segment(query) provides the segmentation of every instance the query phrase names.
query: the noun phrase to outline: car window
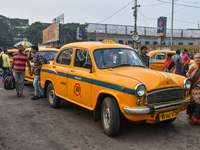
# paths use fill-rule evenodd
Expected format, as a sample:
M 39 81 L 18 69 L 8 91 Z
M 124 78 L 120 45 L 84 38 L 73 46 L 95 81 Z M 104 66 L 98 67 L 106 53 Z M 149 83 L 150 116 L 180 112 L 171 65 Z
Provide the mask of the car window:
M 84 63 L 93 63 L 91 61 L 91 57 L 89 52 L 86 50 L 80 49 L 76 49 L 74 61 L 74 66 L 83 68 Z
M 152 59 L 156 59 L 156 54 L 155 54 L 150 58 Z
M 165 60 L 165 55 L 167 54 L 163 53 L 157 53 L 156 58 L 156 60 Z
M 56 60 L 56 63 L 66 65 L 70 65 L 73 52 L 73 49 L 66 49 L 61 52 Z
M 58 51 L 39 51 L 38 53 L 43 56 L 44 59 L 49 60 L 54 60 L 55 57 Z
M 109 48 L 105 49 L 99 49 L 94 51 L 94 55 L 95 61 L 98 67 L 98 68 L 102 69 L 111 68 L 122 66 L 140 66 L 145 67 L 145 66 L 140 58 L 134 50 L 122 48 Z

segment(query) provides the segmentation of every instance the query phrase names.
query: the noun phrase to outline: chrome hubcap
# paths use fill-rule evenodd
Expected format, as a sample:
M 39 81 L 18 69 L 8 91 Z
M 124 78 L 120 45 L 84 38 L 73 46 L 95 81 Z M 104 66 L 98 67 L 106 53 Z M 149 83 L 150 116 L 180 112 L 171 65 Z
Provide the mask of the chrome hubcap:
M 52 105 L 54 102 L 54 96 L 55 98 L 54 90 L 52 88 L 49 92 L 49 100 Z
M 104 126 L 105 124 L 106 128 L 109 128 L 110 124 L 110 111 L 108 107 L 106 105 L 103 110 Z

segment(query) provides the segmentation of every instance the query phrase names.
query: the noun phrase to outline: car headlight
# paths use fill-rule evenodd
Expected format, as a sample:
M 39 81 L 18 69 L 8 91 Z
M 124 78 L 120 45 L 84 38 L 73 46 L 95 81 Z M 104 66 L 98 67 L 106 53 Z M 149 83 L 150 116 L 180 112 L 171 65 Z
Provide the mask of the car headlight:
M 141 97 L 145 95 L 146 89 L 144 85 L 140 83 L 136 85 L 135 88 L 135 92 L 138 97 Z
M 191 87 L 191 82 L 189 78 L 186 78 L 183 83 L 183 85 L 184 89 L 189 90 Z

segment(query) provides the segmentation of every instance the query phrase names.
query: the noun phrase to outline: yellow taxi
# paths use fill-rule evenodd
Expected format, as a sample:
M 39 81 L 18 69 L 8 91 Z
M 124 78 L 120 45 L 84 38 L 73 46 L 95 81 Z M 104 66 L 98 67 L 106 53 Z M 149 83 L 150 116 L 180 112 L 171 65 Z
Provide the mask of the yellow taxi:
M 171 53 L 175 55 L 176 53 L 175 51 L 167 50 L 155 50 L 150 52 L 149 52 L 148 56 L 150 57 L 149 63 L 149 67 L 155 70 L 158 70 L 159 71 L 163 68 L 166 56 L 168 53 Z M 189 64 L 189 66 L 193 63 L 195 62 L 192 60 L 191 60 Z
M 162 121 L 167 123 L 172 122 L 178 117 L 180 111 L 184 111 L 193 100 L 187 97 L 191 84 L 189 79 L 179 75 L 157 71 L 145 67 L 145 65 L 135 50 L 128 46 L 105 41 L 103 42 L 81 42 L 64 45 L 57 54 L 52 64 L 46 64 L 42 66 L 41 73 L 41 85 L 44 89 L 50 106 L 54 108 L 59 107 L 61 100 L 66 100 L 85 108 L 93 111 L 94 121 L 102 120 L 102 123 L 105 134 L 109 136 L 115 135 L 118 133 L 120 126 L 120 118 L 122 114 L 128 119 L 132 121 L 145 121 L 148 123 L 154 123 Z
M 8 54 L 10 61 L 11 66 L 12 66 L 13 58 L 13 54 L 19 50 L 16 49 L 8 49 Z M 0 75 L 4 74 L 3 73 L 3 71 L 1 67 L 0 69 Z M 3 53 L 4 55 L 4 52 L 1 52 L 0 54 L 0 58 Z
M 43 57 L 44 59 L 50 63 L 52 63 L 52 62 L 54 59 L 56 55 L 59 50 L 59 49 L 54 48 L 40 47 L 39 48 L 38 54 L 39 52 Z M 31 48 L 26 48 L 24 52 L 28 54 L 31 66 L 32 69 L 34 67 L 33 56 L 32 51 L 31 53 Z M 25 80 L 33 82 L 34 78 L 34 75 L 30 76 L 29 74 L 29 70 L 28 65 L 26 65 L 25 78 Z

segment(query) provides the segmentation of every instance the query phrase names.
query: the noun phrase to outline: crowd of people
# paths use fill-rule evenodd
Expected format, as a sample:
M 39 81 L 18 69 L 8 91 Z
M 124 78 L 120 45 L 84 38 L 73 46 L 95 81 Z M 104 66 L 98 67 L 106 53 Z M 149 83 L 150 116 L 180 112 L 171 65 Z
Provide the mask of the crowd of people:
M 6 50 L 5 49 L 2 55 L 3 64 L 2 66 L 3 72 L 4 70 L 2 77 L 2 81 L 5 82 L 6 77 L 11 74 L 13 77 L 14 75 L 15 82 L 15 86 L 17 94 L 17 97 L 24 97 L 23 92 L 25 77 L 26 64 L 28 64 L 29 72 L 30 76 L 35 75 L 34 82 L 33 80 L 33 85 L 35 90 L 34 95 L 31 99 L 32 100 L 34 100 L 45 97 L 44 96 L 44 91 L 40 84 L 40 73 L 42 65 L 44 62 L 44 58 L 38 52 L 39 49 L 38 46 L 33 46 L 31 47 L 31 51 L 33 55 L 33 59 L 34 65 L 33 69 L 31 71 L 31 66 L 29 61 L 29 57 L 28 54 L 23 51 L 24 50 L 23 45 L 18 45 L 18 50 L 13 56 L 13 61 L 11 66 L 10 61 L 8 55 L 8 51 Z M 40 96 L 39 94 L 40 91 Z
M 177 48 L 175 56 L 173 53 L 167 53 L 165 62 L 163 68 L 160 70 L 163 71 L 173 73 L 187 77 L 191 78 L 191 82 L 190 97 L 194 99 L 195 101 L 195 103 L 190 105 L 189 106 L 187 109 L 188 121 L 192 124 L 200 124 L 200 53 L 196 53 L 193 58 L 195 63 L 191 65 L 189 69 L 188 70 L 188 65 L 190 61 L 190 59 L 186 49 L 182 50 L 182 54 L 181 55 L 181 50 L 178 49 Z M 141 49 L 141 57 L 143 60 L 146 66 L 149 67 L 149 60 L 150 60 L 149 56 L 146 55 L 147 51 L 147 47 L 146 46 L 142 46 Z

